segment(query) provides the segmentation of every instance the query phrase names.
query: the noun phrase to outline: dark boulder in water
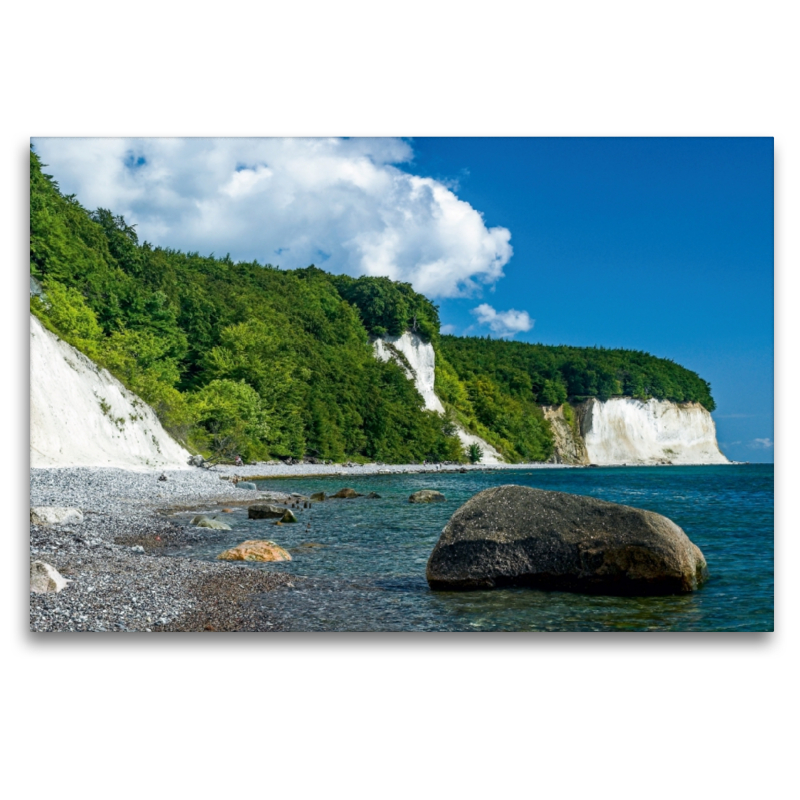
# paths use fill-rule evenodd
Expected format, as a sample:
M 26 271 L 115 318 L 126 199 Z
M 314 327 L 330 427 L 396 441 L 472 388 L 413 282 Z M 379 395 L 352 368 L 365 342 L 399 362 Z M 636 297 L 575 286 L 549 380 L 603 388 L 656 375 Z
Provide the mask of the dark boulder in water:
M 248 507 L 248 518 L 253 519 L 262 519 L 275 518 L 279 519 L 283 517 L 287 510 L 285 507 L 276 506 L 271 504 L 261 503 L 263 504 L 255 504 Z
M 707 564 L 700 550 L 675 523 L 660 514 L 583 496 L 508 485 L 489 489 L 474 496 L 453 514 L 429 558 L 426 575 L 432 590 L 471 590 L 510 586 L 525 586 L 542 589 L 618 595 L 664 595 L 692 592 L 707 579 Z

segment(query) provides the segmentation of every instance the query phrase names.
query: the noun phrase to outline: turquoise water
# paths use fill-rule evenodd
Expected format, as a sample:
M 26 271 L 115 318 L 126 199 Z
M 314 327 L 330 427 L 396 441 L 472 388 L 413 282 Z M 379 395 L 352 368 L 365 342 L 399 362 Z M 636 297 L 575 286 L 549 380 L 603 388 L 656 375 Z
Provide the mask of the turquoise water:
M 332 493 L 344 486 L 382 495 L 380 499 L 331 500 L 296 511 L 300 524 L 276 526 L 269 520 L 246 520 L 246 509 L 224 516 L 235 530 L 213 536 L 187 554 L 212 559 L 224 548 L 248 538 L 270 538 L 292 552 L 293 562 L 252 566 L 303 576 L 293 587 L 266 593 L 257 600 L 274 629 L 304 631 L 645 631 L 768 631 L 773 629 L 773 465 L 735 465 L 697 467 L 546 469 L 437 474 L 271 480 L 259 483 L 260 488 L 284 491 Z M 622 598 L 520 589 L 459 593 L 430 591 L 424 578 L 427 559 L 450 515 L 471 496 L 485 488 L 510 483 L 586 495 L 655 511 L 673 519 L 702 550 L 709 565 L 710 579 L 702 589 L 690 595 L 653 598 Z M 408 494 L 424 487 L 439 490 L 448 498 L 445 503 L 418 505 L 407 503 Z

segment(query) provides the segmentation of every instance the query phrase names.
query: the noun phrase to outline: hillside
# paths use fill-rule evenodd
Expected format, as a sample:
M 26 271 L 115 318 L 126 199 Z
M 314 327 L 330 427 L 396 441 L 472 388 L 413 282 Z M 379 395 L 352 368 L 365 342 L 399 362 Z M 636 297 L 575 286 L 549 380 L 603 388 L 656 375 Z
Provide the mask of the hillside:
M 42 283 L 43 295 L 31 297 L 31 310 L 45 326 L 106 369 L 154 408 L 167 431 L 189 449 L 225 457 L 240 453 L 248 460 L 287 456 L 382 461 L 392 463 L 465 459 L 455 423 L 488 441 L 509 461 L 545 461 L 553 455 L 553 433 L 541 407 L 573 398 L 627 396 L 697 402 L 710 410 L 714 408 L 708 384 L 681 366 L 635 351 L 550 347 L 512 342 L 439 336 L 438 307 L 407 285 L 380 278 L 334 276 L 312 266 L 297 271 L 160 248 L 139 241 L 135 229 L 108 209 L 85 210 L 75 197 L 64 196 L 31 150 L 31 275 Z M 429 410 L 400 363 L 374 358 L 373 340 L 399 336 L 407 329 L 431 345 L 436 356 L 435 389 L 447 414 Z

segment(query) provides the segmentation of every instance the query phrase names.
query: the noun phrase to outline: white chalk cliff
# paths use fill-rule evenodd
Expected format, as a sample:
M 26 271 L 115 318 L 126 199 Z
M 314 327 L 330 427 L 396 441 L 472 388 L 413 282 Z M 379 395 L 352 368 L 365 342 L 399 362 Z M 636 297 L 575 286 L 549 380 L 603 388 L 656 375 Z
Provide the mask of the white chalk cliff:
M 404 369 L 408 378 L 414 382 L 417 390 L 424 400 L 425 408 L 440 413 L 444 413 L 444 408 L 434 390 L 435 372 L 435 354 L 432 345 L 423 341 L 417 334 L 408 331 L 399 336 L 386 336 L 375 340 L 373 345 L 376 357 L 383 362 L 392 360 Z
M 698 403 L 679 404 L 669 401 L 653 399 L 642 401 L 631 398 L 613 398 L 604 402 L 594 399 L 587 401 L 580 409 L 580 430 L 590 463 L 601 465 L 639 464 L 644 465 L 669 463 L 674 464 L 726 464 L 731 462 L 720 452 L 717 442 L 715 424 L 709 412 Z
M 163 468 L 178 469 L 188 468 L 187 462 L 190 454 L 165 432 L 153 410 L 105 370 L 100 368 L 84 355 L 43 327 L 39 320 L 30 315 L 30 467 L 94 466 L 133 469 Z
M 424 342 L 417 334 L 407 331 L 400 336 L 386 336 L 376 339 L 373 344 L 376 357 L 382 361 L 393 361 L 403 368 L 408 378 L 414 382 L 417 390 L 423 399 L 425 409 L 443 414 L 445 410 L 434 389 L 435 375 L 435 354 L 432 344 Z M 485 464 L 503 463 L 503 458 L 496 449 L 482 439 L 457 426 L 457 434 L 465 450 L 471 444 L 477 444 L 484 453 L 480 463 Z

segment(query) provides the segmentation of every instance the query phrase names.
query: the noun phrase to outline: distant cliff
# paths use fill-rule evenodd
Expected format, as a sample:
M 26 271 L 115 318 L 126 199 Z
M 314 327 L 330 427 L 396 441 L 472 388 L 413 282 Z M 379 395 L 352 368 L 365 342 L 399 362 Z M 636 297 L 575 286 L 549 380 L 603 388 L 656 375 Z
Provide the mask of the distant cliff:
M 719 450 L 714 422 L 709 412 L 700 403 L 680 403 L 653 399 L 642 401 L 631 398 L 613 398 L 606 401 L 591 399 L 579 404 L 545 407 L 545 416 L 550 422 L 553 433 L 555 449 L 552 460 L 558 463 L 610 465 L 705 464 L 725 464 L 730 462 Z
M 132 469 L 161 468 L 187 468 L 189 454 L 165 432 L 152 409 L 105 370 L 101 369 L 83 354 L 44 328 L 32 314 L 30 320 L 30 467 L 96 466 Z

